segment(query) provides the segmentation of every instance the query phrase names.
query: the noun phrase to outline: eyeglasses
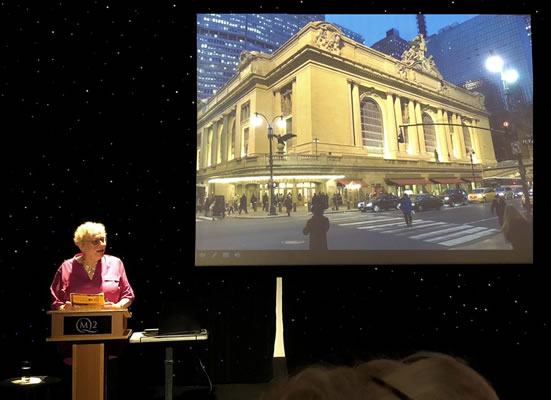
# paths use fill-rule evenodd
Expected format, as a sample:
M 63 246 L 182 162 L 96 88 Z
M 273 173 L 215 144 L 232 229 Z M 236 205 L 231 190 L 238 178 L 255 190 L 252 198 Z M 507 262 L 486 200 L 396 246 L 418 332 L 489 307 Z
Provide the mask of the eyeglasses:
M 106 237 L 99 237 L 101 238 L 91 239 L 87 241 L 91 243 L 94 245 L 99 245 L 101 243 L 105 244 L 106 242 Z

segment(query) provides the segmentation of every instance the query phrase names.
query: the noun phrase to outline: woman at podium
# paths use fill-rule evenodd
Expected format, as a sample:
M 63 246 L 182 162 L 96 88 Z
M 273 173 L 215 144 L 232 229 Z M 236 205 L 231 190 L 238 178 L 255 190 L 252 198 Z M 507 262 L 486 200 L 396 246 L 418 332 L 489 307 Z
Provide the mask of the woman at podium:
M 134 299 L 134 293 L 127 278 L 123 262 L 119 258 L 105 254 L 106 248 L 106 232 L 105 227 L 102 223 L 86 222 L 78 227 L 74 234 L 74 242 L 81 252 L 71 258 L 64 261 L 57 271 L 50 288 L 52 299 L 52 310 L 69 310 L 74 308 L 71 302 L 71 293 L 85 294 L 89 295 L 103 293 L 105 300 L 104 308 L 128 308 Z
M 127 278 L 123 262 L 117 257 L 105 254 L 106 248 L 106 232 L 105 227 L 102 223 L 86 222 L 78 227 L 74 234 L 74 242 L 81 252 L 64 261 L 58 269 L 51 285 L 52 310 L 72 310 L 78 307 L 71 302 L 71 293 L 89 295 L 103 293 L 104 299 L 103 308 L 128 308 L 134 299 L 134 292 Z M 107 386 L 110 399 L 118 399 L 119 363 L 118 358 L 121 354 L 126 341 L 109 341 L 106 346 L 105 351 L 109 358 Z M 65 366 L 69 366 L 73 364 L 71 343 L 67 342 L 59 342 L 57 348 Z M 69 393 L 71 389 L 70 370 L 66 369 L 63 374 L 69 375 L 63 380 L 68 383 L 65 388 Z

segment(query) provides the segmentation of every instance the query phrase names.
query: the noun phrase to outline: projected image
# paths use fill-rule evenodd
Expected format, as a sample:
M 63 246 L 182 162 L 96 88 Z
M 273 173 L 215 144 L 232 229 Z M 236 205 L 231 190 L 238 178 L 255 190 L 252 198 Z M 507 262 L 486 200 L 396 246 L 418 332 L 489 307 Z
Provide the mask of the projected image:
M 382 16 L 376 15 L 198 14 L 196 209 L 196 265 L 365 264 L 405 263 L 532 262 L 533 174 L 532 67 L 528 16 L 461 15 L 424 15 Z M 373 33 L 366 26 L 383 29 L 379 39 L 366 38 Z M 506 27 L 510 35 L 491 31 L 496 26 Z M 488 30 L 483 41 L 474 32 Z M 499 54 L 502 41 L 510 49 Z

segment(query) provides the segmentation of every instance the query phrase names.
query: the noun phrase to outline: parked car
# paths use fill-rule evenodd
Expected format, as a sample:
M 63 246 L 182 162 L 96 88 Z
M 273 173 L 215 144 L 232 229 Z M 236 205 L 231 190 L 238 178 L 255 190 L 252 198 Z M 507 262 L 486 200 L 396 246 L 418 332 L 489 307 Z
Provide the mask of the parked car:
M 476 188 L 468 195 L 468 199 L 469 203 L 474 202 L 480 202 L 484 203 L 488 201 L 493 201 L 493 200 L 496 196 L 496 192 L 494 188 Z
M 452 206 L 452 207 L 456 204 L 460 204 L 464 205 L 468 204 L 468 195 L 466 191 L 462 189 L 446 189 L 440 194 L 439 198 L 443 200 L 444 204 Z
M 523 195 L 523 187 L 517 187 L 513 189 L 513 194 L 514 198 L 521 198 Z
M 393 195 L 389 194 L 382 194 L 370 200 L 366 200 L 363 205 L 360 209 L 362 212 L 366 212 L 367 210 L 371 210 L 374 212 L 378 212 L 382 210 L 397 209 L 397 205 L 399 204 L 400 200 L 399 198 Z
M 420 212 L 426 210 L 435 209 L 439 210 L 444 205 L 444 201 L 440 198 L 433 195 L 427 194 L 420 194 L 416 195 L 411 195 L 410 198 L 412 205 L 413 209 Z
M 500 196 L 504 197 L 505 200 L 513 199 L 514 198 L 514 194 L 512 188 L 508 187 L 504 187 L 502 186 L 496 188 L 496 193 L 499 197 Z

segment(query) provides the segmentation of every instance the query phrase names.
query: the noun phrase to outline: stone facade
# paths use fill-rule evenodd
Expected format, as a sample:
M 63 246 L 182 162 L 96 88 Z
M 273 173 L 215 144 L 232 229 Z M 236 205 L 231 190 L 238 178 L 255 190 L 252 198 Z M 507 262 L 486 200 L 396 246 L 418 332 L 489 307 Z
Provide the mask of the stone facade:
M 258 199 L 267 191 L 269 156 L 268 123 L 272 125 L 274 135 L 292 132 L 298 136 L 287 142 L 283 152 L 278 154 L 277 141 L 273 141 L 274 161 L 274 180 L 280 183 L 277 192 L 291 193 L 299 207 L 316 192 L 333 194 L 338 192 L 348 200 L 357 201 L 369 193 L 384 191 L 398 193 L 405 190 L 437 192 L 445 188 L 438 180 L 468 186 L 473 174 L 480 178 L 484 166 L 496 164 L 490 132 L 481 128 L 489 128 L 488 114 L 484 107 L 483 97 L 443 81 L 432 60 L 424 58 L 424 42 L 421 36 L 413 40 L 411 51 L 400 61 L 346 38 L 337 26 L 323 22 L 312 22 L 271 55 L 260 53 L 243 53 L 237 74 L 197 111 L 197 185 L 208 185 L 208 195 L 223 195 L 228 199 L 246 192 L 248 199 L 254 193 Z M 253 126 L 251 118 L 258 112 L 266 118 L 260 126 Z M 397 143 L 401 128 L 407 143 Z M 280 129 L 276 123 L 281 117 L 285 122 L 285 127 Z M 418 182 L 405 187 L 407 179 Z M 456 125 L 416 125 L 424 123 Z M 475 154 L 471 165 L 470 151 Z M 393 179 L 401 181 L 401 187 Z

